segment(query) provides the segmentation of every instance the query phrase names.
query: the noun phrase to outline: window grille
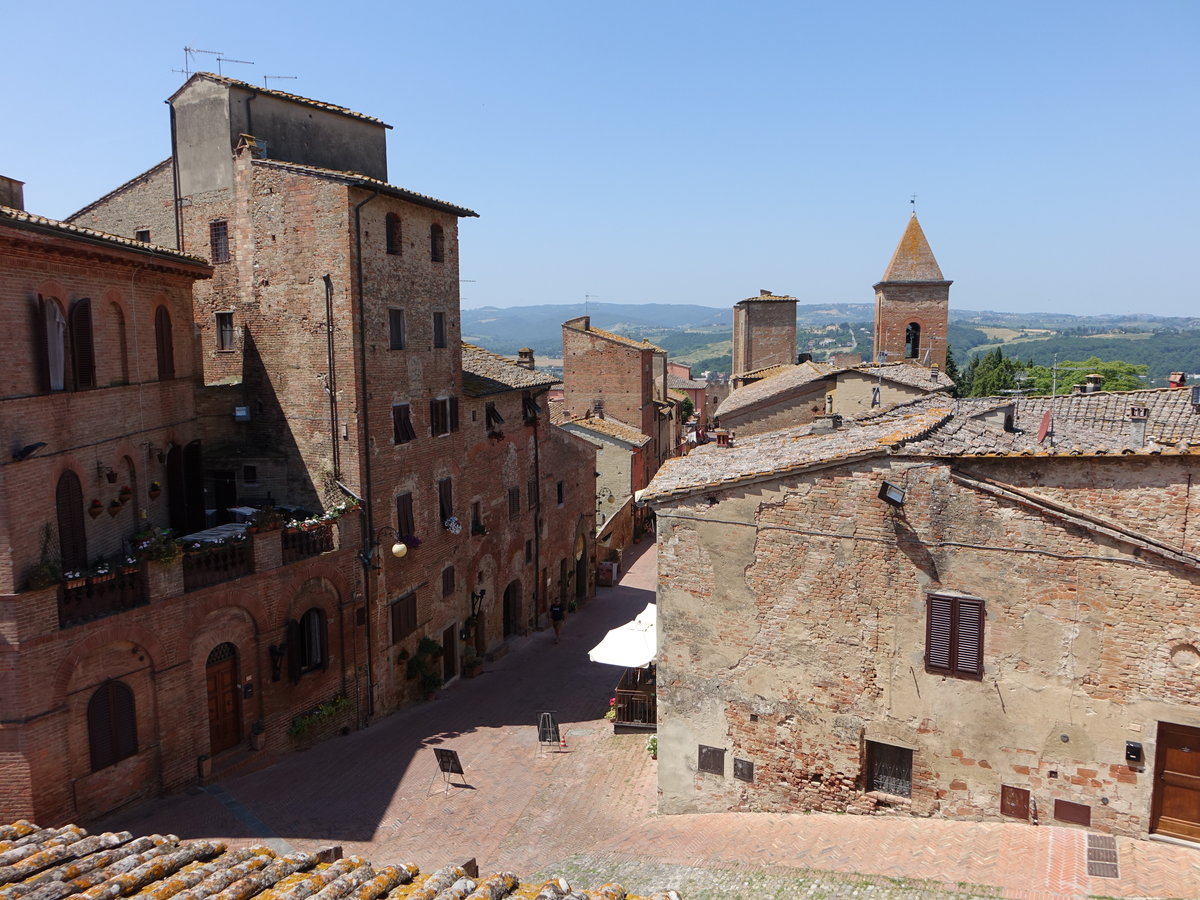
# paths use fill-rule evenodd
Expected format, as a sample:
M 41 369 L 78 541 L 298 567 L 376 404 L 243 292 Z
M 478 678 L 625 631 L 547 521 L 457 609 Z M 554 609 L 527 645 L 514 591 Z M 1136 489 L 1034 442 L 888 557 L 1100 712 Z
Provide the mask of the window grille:
M 210 221 L 210 256 L 212 263 L 218 264 L 230 262 L 230 252 L 228 232 L 228 223 L 224 220 Z
M 912 797 L 912 768 L 913 750 L 876 742 L 867 741 L 867 790 L 880 792 L 903 797 Z

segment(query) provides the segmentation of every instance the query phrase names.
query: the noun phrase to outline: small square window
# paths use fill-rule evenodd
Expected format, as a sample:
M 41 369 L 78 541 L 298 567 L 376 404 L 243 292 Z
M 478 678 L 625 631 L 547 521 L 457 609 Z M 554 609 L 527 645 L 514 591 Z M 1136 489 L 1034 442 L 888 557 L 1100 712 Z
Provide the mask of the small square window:
M 392 406 L 393 428 L 393 443 L 402 444 L 416 439 L 416 434 L 411 421 L 411 409 L 409 404 L 401 403 Z
M 217 349 L 221 351 L 229 351 L 235 349 L 234 338 L 233 313 L 229 312 L 215 313 L 217 338 Z
M 725 772 L 724 765 L 725 749 L 702 745 L 698 746 L 698 771 L 718 775 L 724 777 Z
M 247 485 L 253 485 L 258 483 L 257 466 L 255 465 L 244 465 L 242 470 L 243 478 L 243 483 Z
M 446 324 L 446 313 L 438 311 L 433 313 L 432 319 L 433 323 L 433 347 L 438 349 L 447 347 Z
M 444 597 L 453 595 L 455 589 L 455 571 L 454 566 L 447 566 L 442 573 L 442 594 Z
M 415 631 L 417 626 L 417 617 L 416 596 L 415 592 L 406 595 L 393 602 L 389 608 L 391 631 L 391 643 L 395 644 Z
M 733 774 L 734 778 L 749 783 L 753 783 L 754 779 L 754 763 L 748 760 L 738 758 L 734 758 L 733 763 Z
M 389 321 L 389 350 L 404 350 L 406 345 L 405 326 L 405 315 L 403 309 L 388 309 Z
M 150 229 L 141 229 L 135 231 L 135 240 L 145 243 L 150 243 Z
M 230 253 L 228 227 L 226 220 L 210 221 L 210 258 L 212 263 L 218 264 L 230 262 Z
M 510 519 L 515 519 L 519 516 L 520 510 L 520 488 L 515 486 L 508 489 L 508 509 Z
M 913 753 L 911 749 L 871 741 L 867 741 L 867 790 L 880 792 L 903 797 L 912 797 L 912 767 Z

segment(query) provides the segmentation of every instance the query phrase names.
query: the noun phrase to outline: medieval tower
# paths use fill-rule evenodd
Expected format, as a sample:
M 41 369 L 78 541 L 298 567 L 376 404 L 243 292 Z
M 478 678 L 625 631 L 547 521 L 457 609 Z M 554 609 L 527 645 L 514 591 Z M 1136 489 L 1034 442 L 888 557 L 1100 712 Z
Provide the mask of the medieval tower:
M 876 296 L 874 340 L 874 360 L 880 362 L 883 353 L 887 362 L 908 362 L 927 366 L 936 365 L 943 369 L 946 363 L 949 288 L 952 282 L 945 280 L 914 212 L 880 282 L 874 285 Z
M 762 290 L 759 295 L 735 303 L 733 321 L 733 351 L 732 374 L 735 376 L 770 366 L 791 364 L 795 362 L 796 344 L 796 297 L 778 296 L 767 290 Z

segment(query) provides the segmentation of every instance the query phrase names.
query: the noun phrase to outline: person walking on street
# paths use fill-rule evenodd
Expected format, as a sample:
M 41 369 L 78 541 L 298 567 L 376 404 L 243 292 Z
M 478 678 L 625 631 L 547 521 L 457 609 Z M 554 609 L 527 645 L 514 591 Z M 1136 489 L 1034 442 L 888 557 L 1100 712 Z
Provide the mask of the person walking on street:
M 562 626 L 565 617 L 563 605 L 561 599 L 554 601 L 550 607 L 550 614 L 555 637 L 554 643 L 559 643 Z

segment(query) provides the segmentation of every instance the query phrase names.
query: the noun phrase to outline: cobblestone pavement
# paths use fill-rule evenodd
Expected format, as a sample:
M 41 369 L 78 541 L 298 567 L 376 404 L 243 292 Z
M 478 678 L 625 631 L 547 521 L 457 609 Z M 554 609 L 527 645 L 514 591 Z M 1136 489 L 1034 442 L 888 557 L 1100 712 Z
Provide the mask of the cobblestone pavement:
M 618 588 L 608 589 L 567 620 L 558 646 L 549 631 L 531 634 L 477 678 L 450 684 L 437 698 L 253 772 L 113 815 L 94 826 L 222 839 L 234 845 L 266 843 L 280 850 L 338 844 L 377 863 L 414 862 L 425 871 L 472 856 L 483 871 L 511 870 L 533 877 L 559 874 L 592 888 L 612 879 L 641 894 L 660 887 L 678 887 L 686 900 L 807 897 L 932 898 L 1200 897 L 1200 850 L 1119 838 L 1120 878 L 1089 878 L 1086 871 L 1083 830 L 996 822 L 978 823 L 839 815 L 730 814 L 657 816 L 655 769 L 642 735 L 616 735 L 602 716 L 621 670 L 587 661 L 587 652 L 610 629 L 630 620 L 654 597 L 655 555 L 647 540 L 626 557 L 633 562 Z M 555 710 L 568 745 L 551 749 L 537 743 L 537 713 Z M 466 773 L 452 785 L 442 782 L 431 747 L 457 749 Z

